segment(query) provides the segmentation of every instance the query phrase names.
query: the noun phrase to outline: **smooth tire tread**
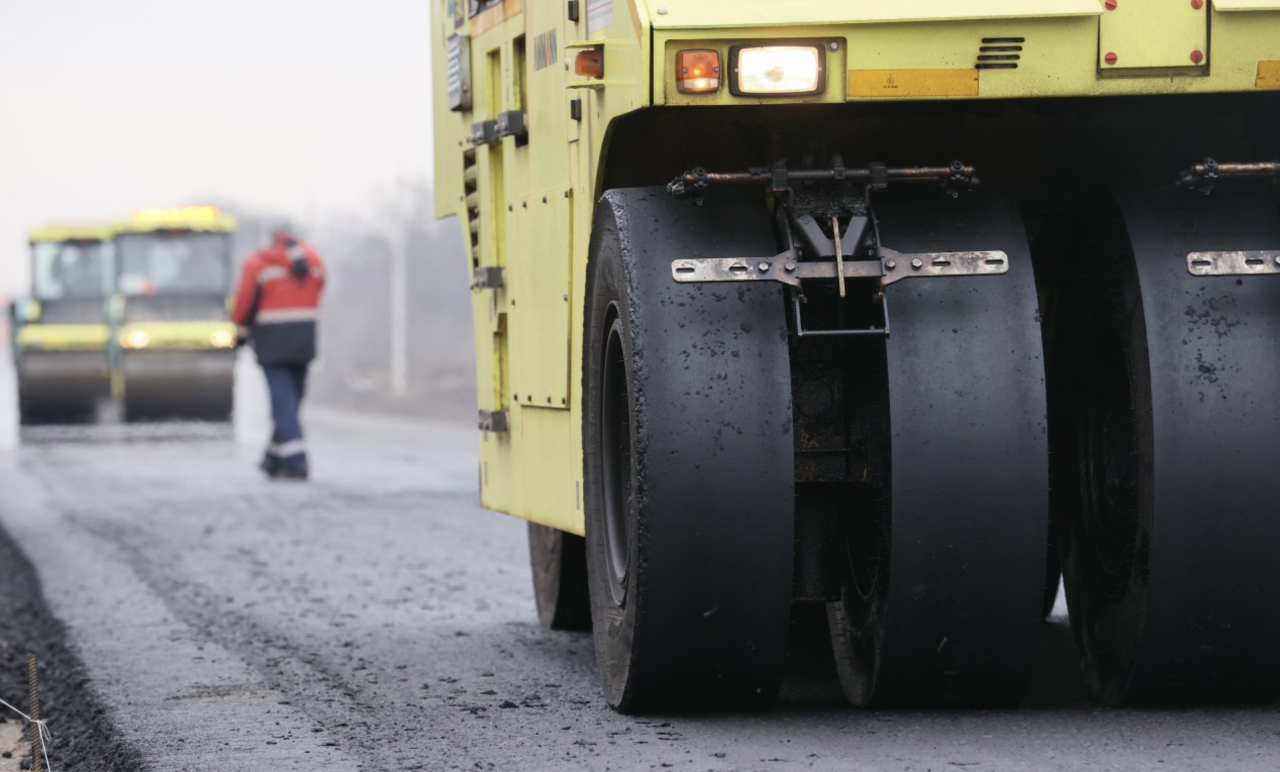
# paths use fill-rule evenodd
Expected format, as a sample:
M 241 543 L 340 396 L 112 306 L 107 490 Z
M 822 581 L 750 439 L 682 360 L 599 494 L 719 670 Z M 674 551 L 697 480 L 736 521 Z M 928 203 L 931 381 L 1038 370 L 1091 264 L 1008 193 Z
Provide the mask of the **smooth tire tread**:
M 1036 295 L 1025 232 L 1016 207 L 992 190 L 961 199 L 877 197 L 875 208 L 885 246 L 904 251 L 1002 249 L 1010 255 L 1010 273 L 996 277 L 908 280 L 888 289 L 891 336 L 883 345 L 886 400 L 884 421 L 888 428 L 880 452 L 889 454 L 888 485 L 872 503 L 847 514 L 852 524 L 843 600 L 828 606 L 833 643 L 845 693 L 853 703 L 866 706 L 1013 705 L 1024 695 L 1039 638 L 1045 591 L 1048 508 L 1043 372 Z
M 758 709 L 770 706 L 780 685 L 790 612 L 794 522 L 794 482 L 787 339 L 781 289 L 776 285 L 725 287 L 675 284 L 670 275 L 671 261 L 681 256 L 768 255 L 775 250 L 774 236 L 760 191 L 715 191 L 702 205 L 670 198 L 661 188 L 611 190 L 598 203 L 592 232 L 584 336 L 584 468 L 588 569 L 597 657 L 608 704 L 623 712 L 702 709 Z

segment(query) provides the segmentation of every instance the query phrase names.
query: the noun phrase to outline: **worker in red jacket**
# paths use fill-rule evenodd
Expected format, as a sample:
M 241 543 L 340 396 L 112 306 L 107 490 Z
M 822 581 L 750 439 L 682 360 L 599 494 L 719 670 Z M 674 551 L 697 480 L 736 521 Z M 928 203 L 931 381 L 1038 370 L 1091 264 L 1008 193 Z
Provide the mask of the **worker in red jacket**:
M 271 227 L 271 245 L 252 254 L 244 263 L 232 313 L 242 341 L 251 340 L 269 387 L 274 431 L 260 467 L 272 479 L 307 479 L 309 470 L 299 411 L 305 388 L 308 368 L 316 353 L 316 329 L 320 297 L 325 281 L 324 266 L 317 252 L 308 244 L 297 238 L 286 223 Z

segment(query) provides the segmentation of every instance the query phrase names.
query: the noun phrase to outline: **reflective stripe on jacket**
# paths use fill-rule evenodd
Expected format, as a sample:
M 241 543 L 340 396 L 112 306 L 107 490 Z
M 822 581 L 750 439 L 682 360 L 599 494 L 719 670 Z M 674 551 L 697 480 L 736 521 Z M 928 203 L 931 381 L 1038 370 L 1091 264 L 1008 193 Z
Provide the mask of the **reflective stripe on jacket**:
M 232 320 L 239 326 L 250 329 L 258 361 L 262 364 L 296 364 L 310 362 L 316 355 L 316 326 L 320 296 L 325 282 L 324 265 L 316 251 L 308 244 L 289 237 L 276 236 L 270 247 L 257 251 L 244 262 L 232 312 Z

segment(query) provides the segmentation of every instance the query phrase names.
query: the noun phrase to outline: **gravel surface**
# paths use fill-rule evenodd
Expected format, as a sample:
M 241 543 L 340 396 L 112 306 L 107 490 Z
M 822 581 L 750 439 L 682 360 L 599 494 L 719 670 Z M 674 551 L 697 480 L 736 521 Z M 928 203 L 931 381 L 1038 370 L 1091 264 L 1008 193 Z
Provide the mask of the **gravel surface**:
M 0 528 L 0 608 L 0 698 L 24 713 L 30 710 L 27 674 L 29 652 L 37 655 L 41 716 L 52 732 L 52 742 L 47 749 L 53 770 L 136 770 L 141 756 L 127 739 L 116 733 L 104 709 L 104 702 L 76 651 L 68 645 L 65 627 L 55 618 L 45 600 L 37 572 L 4 528 Z M 18 770 L 21 761 L 30 751 L 23 728 L 26 720 L 10 709 L 0 706 L 0 770 Z M 9 496 L 7 491 L 0 498 L 0 513 L 4 513 Z
M 1069 629 L 1060 613 L 1046 624 L 1037 675 L 1024 709 L 1005 712 L 870 712 L 848 707 L 840 694 L 820 619 L 797 618 L 781 704 L 767 714 L 623 717 L 608 710 L 599 693 L 589 635 L 546 632 L 536 625 L 522 522 L 481 510 L 475 502 L 475 439 L 467 428 L 313 411 L 308 420 L 315 478 L 308 484 L 266 482 L 254 470 L 261 430 L 238 420 L 236 434 L 193 425 L 25 434 L 21 448 L 0 452 L 0 521 L 31 562 L 2 541 L 4 615 L 40 632 L 30 639 L 0 651 L 6 675 L 18 650 L 42 648 L 52 729 L 59 736 L 58 769 L 246 770 L 788 770 L 1275 770 L 1280 764 L 1280 706 L 1147 711 L 1102 709 L 1089 701 L 1080 682 Z

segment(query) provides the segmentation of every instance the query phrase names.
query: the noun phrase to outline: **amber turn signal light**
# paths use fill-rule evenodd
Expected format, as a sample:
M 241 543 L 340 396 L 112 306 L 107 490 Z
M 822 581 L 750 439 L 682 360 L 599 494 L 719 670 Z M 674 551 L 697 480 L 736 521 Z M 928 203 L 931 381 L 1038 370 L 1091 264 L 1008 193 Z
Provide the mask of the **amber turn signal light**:
M 580 76 L 602 79 L 604 74 L 603 52 L 600 48 L 590 48 L 580 51 L 577 55 L 575 61 L 575 73 Z
M 720 83 L 720 69 L 719 52 L 712 50 L 685 50 L 677 53 L 676 60 L 676 68 L 677 90 L 682 93 L 706 93 L 718 90 Z

